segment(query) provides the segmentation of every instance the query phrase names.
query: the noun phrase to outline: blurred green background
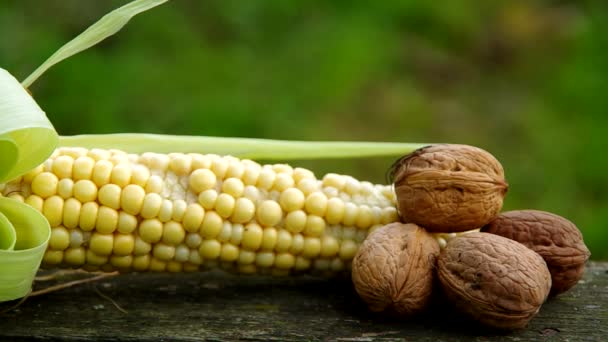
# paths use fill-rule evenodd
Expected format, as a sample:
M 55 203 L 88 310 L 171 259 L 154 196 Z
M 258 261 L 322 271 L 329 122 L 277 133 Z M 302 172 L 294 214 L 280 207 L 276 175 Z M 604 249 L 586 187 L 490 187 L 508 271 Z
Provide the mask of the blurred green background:
M 608 176 L 607 140 L 608 114 L 608 6 L 603 1 L 462 1 L 440 2 L 416 0 L 366 1 L 298 1 L 176 0 L 136 17 L 123 31 L 99 45 L 52 68 L 30 89 L 61 134 L 128 132 L 144 132 L 308 140 L 361 140 L 415 142 L 447 142 L 477 145 L 495 154 L 503 163 L 510 186 L 504 209 L 535 208 L 554 212 L 573 220 L 582 230 L 595 259 L 608 259 Z M 0 65 L 22 80 L 49 55 L 104 14 L 128 1 L 30 0 L 3 0 L 0 6 Z M 346 173 L 375 182 L 382 182 L 392 159 L 379 158 L 347 161 L 297 161 L 292 164 L 312 168 L 318 176 L 326 172 Z

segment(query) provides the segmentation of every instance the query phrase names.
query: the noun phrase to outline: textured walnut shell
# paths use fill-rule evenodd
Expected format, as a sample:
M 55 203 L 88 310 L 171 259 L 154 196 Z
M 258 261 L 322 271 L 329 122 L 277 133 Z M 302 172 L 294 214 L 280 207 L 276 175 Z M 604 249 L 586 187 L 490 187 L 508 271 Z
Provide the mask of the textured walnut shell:
M 489 222 L 500 212 L 508 186 L 505 180 L 502 166 L 490 153 L 473 146 L 450 144 L 426 146 L 397 161 L 392 173 L 397 199 L 399 212 L 404 222 L 416 223 L 432 232 L 459 232 L 478 228 Z
M 529 320 L 536 314 L 548 295 L 551 287 L 551 276 L 543 259 L 536 253 L 518 242 L 493 234 L 474 232 L 454 238 L 441 253 L 438 260 L 438 278 L 447 297 L 459 309 L 481 323 L 500 329 L 516 329 L 525 327 Z
M 547 264 L 552 277 L 552 285 L 551 294 L 556 295 L 566 291 L 575 285 L 582 277 L 586 262 L 591 255 L 583 240 L 583 236 L 577 227 L 570 221 L 560 216 L 547 212 L 535 210 L 516 210 L 503 213 L 487 225 L 483 227 L 482 231 L 502 236 L 519 242 L 541 255 Z
M 376 230 L 367 237 L 360 247 L 352 263 L 352 279 L 356 290 L 359 295 L 367 304 L 371 311 L 378 312 L 384 311 L 390 314 L 396 314 L 402 317 L 408 317 L 423 310 L 429 302 L 433 283 L 433 272 L 440 249 L 435 239 L 423 229 L 413 224 L 392 223 Z

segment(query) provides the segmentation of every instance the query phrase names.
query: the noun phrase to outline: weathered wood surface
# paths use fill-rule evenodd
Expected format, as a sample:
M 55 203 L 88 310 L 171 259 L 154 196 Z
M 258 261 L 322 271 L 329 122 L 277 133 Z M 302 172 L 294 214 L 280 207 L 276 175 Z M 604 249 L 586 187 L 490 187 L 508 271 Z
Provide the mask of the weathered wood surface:
M 468 340 L 481 341 L 508 340 L 608 341 L 608 263 L 590 263 L 583 281 L 573 290 L 547 302 L 525 330 L 507 333 L 492 331 L 473 325 L 439 304 L 434 308 L 433 313 L 412 321 L 404 322 L 382 318 L 368 312 L 356 295 L 349 280 L 331 280 L 299 277 L 292 278 L 239 277 L 213 273 L 187 274 L 133 274 L 121 276 L 28 299 L 17 309 L 0 315 L 0 341 L 14 341 L 36 339 L 101 340 L 140 340 L 147 341 L 172 340 L 316 340 L 359 341 L 391 340 L 434 341 Z M 111 298 L 128 312 L 124 314 L 98 292 Z M 0 307 L 8 307 L 4 302 Z

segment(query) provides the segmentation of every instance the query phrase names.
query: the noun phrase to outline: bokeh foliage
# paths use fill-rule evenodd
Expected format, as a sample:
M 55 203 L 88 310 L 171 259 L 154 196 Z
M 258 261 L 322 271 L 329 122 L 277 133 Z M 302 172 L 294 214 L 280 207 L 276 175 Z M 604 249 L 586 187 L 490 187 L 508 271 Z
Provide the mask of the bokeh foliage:
M 606 155 L 608 120 L 608 7 L 603 1 L 456 1 L 444 2 L 413 0 L 355 1 L 305 1 L 175 0 L 138 17 L 118 35 L 50 70 L 31 90 L 61 134 L 139 132 L 309 140 L 358 140 L 466 143 L 490 150 L 503 162 L 511 186 L 504 209 L 533 208 L 552 211 L 571 219 L 581 228 L 595 259 L 608 259 L 608 184 Z M 31 0 L 4 0 L 0 6 L 0 65 L 22 79 L 58 48 L 105 13 L 127 1 Z M 379 159 L 344 161 L 298 161 L 294 163 L 314 169 L 318 175 L 328 172 L 348 173 L 360 178 L 381 183 L 392 160 Z

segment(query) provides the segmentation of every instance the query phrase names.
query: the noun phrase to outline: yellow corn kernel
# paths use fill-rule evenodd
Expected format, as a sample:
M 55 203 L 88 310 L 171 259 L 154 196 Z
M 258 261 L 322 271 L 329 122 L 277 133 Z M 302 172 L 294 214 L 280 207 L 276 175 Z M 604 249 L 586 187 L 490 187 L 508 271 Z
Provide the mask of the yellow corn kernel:
M 111 255 L 114 243 L 114 234 L 104 234 L 96 232 L 92 234 L 91 239 L 89 243 L 89 247 L 95 254 L 100 255 Z
M 79 227 L 84 231 L 90 231 L 94 229 L 96 224 L 99 206 L 96 202 L 87 202 L 82 205 L 79 218 Z
M 329 224 L 338 224 L 343 220 L 345 212 L 345 205 L 341 198 L 330 198 L 327 202 L 326 214 L 325 218 Z
M 149 264 L 148 269 L 153 272 L 163 272 L 166 270 L 167 262 L 156 258 L 152 257 Z
M 145 195 L 140 214 L 143 218 L 149 219 L 154 218 L 158 215 L 162 202 L 162 198 L 159 194 L 155 193 L 149 193 Z
M 74 183 L 72 179 L 68 178 L 64 178 L 64 179 L 59 180 L 57 187 L 57 194 L 63 198 L 64 200 L 73 196 L 73 189 Z
M 382 211 L 380 223 L 384 225 L 394 222 L 398 221 L 399 219 L 397 209 L 394 207 L 386 207 L 382 209 Z
M 175 253 L 174 260 L 178 261 L 179 262 L 187 262 L 189 258 L 190 254 L 190 250 L 187 245 L 179 244 L 175 249 Z
M 146 196 L 144 189 L 138 185 L 130 184 L 125 187 L 120 193 L 120 208 L 126 212 L 132 215 L 136 215 L 140 212 L 143 205 L 145 194 Z
M 195 193 L 199 193 L 206 190 L 213 188 L 216 184 L 217 178 L 215 173 L 208 169 L 196 169 L 190 174 L 189 181 L 189 186 Z
M 58 182 L 59 181 L 56 175 L 50 172 L 43 172 L 35 176 L 31 184 L 31 189 L 33 193 L 39 196 L 44 199 L 56 194 L 57 190 Z
M 131 180 L 131 167 L 127 164 L 120 164 L 115 166 L 114 166 L 112 170 L 110 179 L 112 183 L 117 185 L 122 188 L 129 184 Z
M 138 222 L 136 217 L 121 210 L 118 214 L 118 220 L 116 229 L 119 233 L 128 234 L 132 233 L 137 227 Z
M 91 179 L 97 186 L 102 186 L 110 182 L 111 173 L 113 168 L 113 164 L 107 160 L 98 160 L 94 165 L 92 174 Z
M 179 222 L 183 221 L 183 218 L 187 209 L 187 203 L 183 200 L 179 199 L 173 201 L 173 211 L 172 216 L 171 218 L 175 221 Z
M 254 185 L 257 183 L 259 175 L 260 172 L 258 168 L 251 166 L 246 166 L 243 173 L 242 178 L 244 185 Z
M 41 212 L 43 207 L 44 201 L 41 196 L 35 195 L 30 195 L 25 199 L 25 203 L 29 205 L 38 211 Z
M 111 184 L 106 184 L 99 188 L 98 193 L 98 199 L 99 203 L 103 205 L 111 208 L 116 210 L 121 208 L 121 194 L 122 190 L 120 186 L 110 183 Z
M 200 226 L 200 233 L 203 238 L 208 239 L 213 239 L 219 235 L 223 228 L 224 222 L 220 216 L 214 211 L 207 211 Z
M 283 252 L 287 252 L 291 246 L 292 242 L 292 234 L 288 231 L 284 229 L 279 229 L 277 233 L 277 239 L 276 243 L 275 250 L 280 253 Z
M 115 267 L 119 269 L 123 269 L 126 270 L 130 268 L 132 264 L 134 259 L 132 255 L 114 255 L 110 257 L 110 264 Z
M 216 191 L 213 189 L 208 189 L 201 192 L 198 197 L 198 201 L 201 206 L 205 209 L 208 210 L 212 210 L 215 206 L 218 195 Z
M 296 210 L 291 212 L 286 216 L 285 221 L 285 228 L 289 231 L 293 233 L 298 233 L 303 231 L 306 225 L 307 217 L 306 213 L 302 210 Z
M 74 161 L 72 173 L 73 180 L 75 181 L 87 179 L 91 179 L 93 173 L 93 169 L 95 165 L 95 160 L 86 156 L 82 156 L 75 159 Z
M 173 259 L 175 255 L 175 247 L 173 246 L 162 243 L 158 243 L 154 245 L 153 250 L 153 254 L 154 258 L 156 258 L 160 260 L 167 261 Z
M 255 262 L 257 266 L 262 267 L 269 267 L 273 266 L 275 260 L 275 256 L 274 252 L 264 251 L 265 252 L 260 252 L 256 254 Z
M 106 255 L 101 255 L 97 254 L 90 248 L 86 250 L 86 265 L 95 266 L 99 266 L 105 264 L 108 260 L 108 256 Z
M 157 219 L 145 219 L 140 223 L 139 228 L 139 235 L 143 241 L 150 243 L 155 243 L 161 240 L 163 229 L 163 224 Z
M 121 256 L 128 255 L 132 254 L 135 248 L 135 237 L 131 234 L 115 234 L 113 244 L 113 254 Z
M 276 178 L 276 174 L 273 170 L 269 169 L 262 169 L 259 174 L 257 182 L 257 187 L 262 189 L 267 190 L 271 189 L 274 184 L 275 178 Z
M 204 210 L 199 204 L 195 203 L 190 203 L 186 208 L 182 221 L 184 229 L 189 232 L 194 232 L 198 231 L 206 215 Z
M 235 245 L 239 246 L 242 240 L 244 230 L 244 226 L 242 224 L 238 223 L 233 223 L 231 229 L 231 235 L 228 241 Z
M 211 163 L 211 171 L 218 177 L 216 178 L 222 179 L 224 178 L 227 172 L 229 166 L 229 162 L 226 159 L 222 158 L 214 158 Z
M 325 220 L 321 217 L 314 215 L 309 215 L 307 218 L 304 230 L 304 235 L 310 236 L 317 237 L 322 235 L 325 229 L 326 225 Z
M 304 237 L 302 254 L 304 257 L 311 258 L 317 257 L 320 253 L 321 249 L 321 243 L 319 238 L 317 237 Z
M 235 198 L 237 198 L 241 196 L 243 192 L 244 188 L 244 184 L 243 183 L 240 179 L 236 178 L 228 178 L 223 182 L 222 187 L 222 192 L 230 195 Z
M 61 263 L 63 259 L 64 255 L 63 251 L 58 251 L 49 249 L 48 251 L 47 249 L 43 257 L 43 263 L 49 265 L 57 265 Z
M 92 181 L 88 180 L 79 180 L 74 184 L 73 189 L 73 194 L 75 198 L 82 202 L 89 202 L 97 200 L 97 186 Z
M 64 251 L 63 262 L 71 266 L 79 266 L 84 264 L 86 260 L 86 252 L 84 248 L 80 247 L 76 248 L 69 248 Z
M 71 156 L 62 155 L 54 159 L 52 167 L 52 171 L 59 179 L 68 178 L 72 178 L 72 169 L 74 160 Z
M 201 242 L 202 242 L 202 236 L 197 233 L 188 233 L 185 238 L 185 243 L 188 247 L 193 248 L 197 248 L 199 247 Z
M 223 218 L 227 218 L 231 216 L 234 210 L 235 204 L 235 199 L 230 194 L 222 193 L 218 195 L 215 205 L 215 211 Z
M 238 264 L 251 264 L 255 262 L 256 257 L 256 253 L 252 251 L 245 250 L 241 250 L 237 261 Z
M 220 256 L 221 250 L 221 243 L 216 240 L 203 240 L 199 248 L 199 252 L 201 257 L 205 259 L 216 259 Z
M 302 191 L 303 194 L 307 196 L 308 195 L 319 189 L 319 186 L 317 180 L 313 179 L 303 179 L 297 183 L 297 188 Z
M 296 258 L 294 267 L 295 269 L 300 271 L 309 269 L 311 267 L 311 263 L 310 259 L 307 259 L 301 256 L 297 256 Z
M 287 212 L 298 210 L 303 208 L 305 201 L 305 197 L 301 190 L 292 187 L 285 190 L 280 194 L 279 202 L 282 208 Z
M 256 274 L 258 271 L 256 265 L 252 264 L 239 264 L 237 270 L 238 268 L 238 272 L 242 274 Z
M 135 239 L 134 251 L 132 252 L 136 255 L 144 255 L 149 254 L 152 249 L 152 245 L 149 243 L 143 240 L 140 236 L 136 236 Z
M 158 218 L 161 222 L 167 222 L 171 220 L 173 215 L 173 201 L 168 199 L 163 199 L 161 206 L 159 211 Z
M 355 204 L 348 202 L 346 203 L 345 203 L 343 220 L 342 221 L 345 226 L 353 226 L 357 220 L 358 214 L 358 206 Z
M 42 212 L 47 219 L 51 227 L 55 227 L 59 226 L 62 222 L 64 201 L 60 196 L 54 195 L 44 200 Z
M 101 206 L 98 210 L 96 225 L 97 232 L 104 234 L 108 234 L 114 232 L 118 225 L 119 215 L 117 211 L 111 208 L 105 206 Z
M 162 239 L 162 242 L 169 245 L 175 246 L 179 244 L 184 240 L 186 232 L 180 223 L 173 221 L 169 221 L 164 223 Z
M 261 245 L 261 249 L 266 250 L 272 250 L 275 248 L 277 241 L 277 231 L 274 227 L 263 228 L 263 235 Z
M 164 185 L 164 181 L 160 177 L 156 175 L 151 175 L 153 176 L 150 176 L 146 184 L 144 190 L 145 188 L 146 193 L 154 193 L 159 194 L 163 191 Z
M 327 208 L 327 204 L 328 200 L 325 194 L 317 191 L 312 193 L 307 196 L 305 203 L 305 208 L 308 213 L 313 215 L 324 216 Z
M 279 223 L 282 218 L 282 210 L 280 206 L 277 202 L 270 200 L 266 200 L 261 203 L 257 209 L 256 214 L 257 221 L 262 225 L 270 227 L 274 226 Z
M 373 220 L 372 211 L 370 207 L 366 205 L 359 205 L 357 218 L 355 222 L 356 227 L 361 228 L 366 228 L 370 226 L 371 226 Z
M 295 263 L 295 256 L 289 253 L 280 253 L 276 255 L 275 262 L 275 267 L 279 268 L 280 269 L 289 269 L 294 267 Z
M 278 173 L 276 177 L 275 181 L 273 185 L 273 188 L 278 191 L 281 192 L 294 186 L 294 181 L 290 174 L 286 173 Z
M 338 240 L 332 236 L 326 235 L 321 238 L 321 248 L 320 255 L 323 257 L 332 257 L 336 255 L 337 255 L 340 250 L 340 246 Z
M 304 236 L 298 233 L 292 235 L 292 243 L 289 249 L 289 252 L 295 255 L 297 255 L 301 253 L 304 247 Z
M 234 206 L 234 210 L 231 217 L 231 221 L 235 223 L 245 223 L 251 220 L 254 216 L 256 211 L 254 203 L 248 198 L 241 197 L 237 199 Z
M 339 253 L 339 257 L 344 260 L 349 260 L 353 259 L 355 255 L 358 248 L 358 247 L 357 243 L 351 240 L 343 240 L 341 244 Z
M 49 241 L 49 245 L 50 249 L 61 251 L 65 250 L 69 246 L 70 242 L 70 235 L 68 231 L 65 227 L 60 226 L 52 229 L 51 232 L 51 236 Z
M 132 265 L 133 270 L 138 271 L 144 271 L 148 270 L 150 263 L 151 258 L 149 254 L 145 254 L 143 255 L 137 255 L 133 258 Z
M 145 188 L 146 185 L 150 177 L 150 172 L 148 168 L 142 165 L 134 165 L 132 169 L 131 178 L 131 185 L 136 185 L 142 187 L 140 188 Z
M 237 260 L 239 256 L 239 249 L 238 247 L 234 245 L 229 243 L 226 243 L 222 245 L 222 246 L 220 254 L 220 260 L 230 262 Z
M 258 224 L 254 223 L 250 223 L 245 226 L 241 243 L 243 248 L 251 250 L 257 250 L 261 245 L 263 238 L 263 230 Z

